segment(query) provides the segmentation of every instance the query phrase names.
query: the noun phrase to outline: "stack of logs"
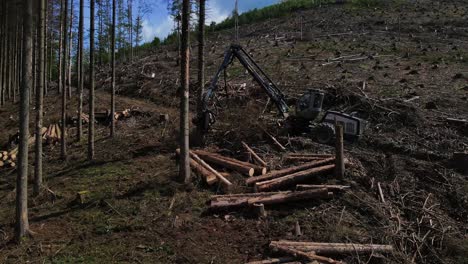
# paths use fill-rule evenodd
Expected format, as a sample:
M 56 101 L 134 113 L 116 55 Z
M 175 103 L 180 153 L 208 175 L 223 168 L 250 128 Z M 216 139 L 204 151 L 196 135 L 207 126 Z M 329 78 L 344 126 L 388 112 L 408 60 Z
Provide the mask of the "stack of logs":
M 49 144 L 54 144 L 60 141 L 62 135 L 62 131 L 59 124 L 52 124 L 47 127 L 48 128 L 43 128 L 42 131 L 42 138 Z
M 47 127 L 43 127 L 41 130 L 42 139 L 46 141 L 46 143 L 51 144 L 58 142 L 63 134 L 61 129 L 58 124 L 52 124 Z M 0 151 L 0 168 L 12 168 L 16 166 L 16 161 L 18 152 L 18 148 L 17 146 L 9 151 Z M 35 136 L 30 136 L 28 140 L 28 145 L 31 146 L 35 143 Z M 16 135 L 12 137 L 13 139 Z
M 7 167 L 15 167 L 16 165 L 16 158 L 18 150 L 17 148 L 16 148 L 12 150 L 8 152 L 9 151 L 0 151 L 0 168 Z
M 254 213 L 261 217 L 267 216 L 263 206 L 296 201 L 315 199 L 327 199 L 333 197 L 333 192 L 344 191 L 350 186 L 336 185 L 312 185 L 302 184 L 314 179 L 321 175 L 332 173 L 335 167 L 335 156 L 331 154 L 289 154 L 284 159 L 288 161 L 301 161 L 305 163 L 278 170 L 274 170 L 261 175 L 249 177 L 245 180 L 246 186 L 253 186 L 254 193 L 218 195 L 212 196 L 210 202 L 210 209 L 215 210 L 244 207 L 251 208 Z M 275 191 L 289 188 L 289 191 Z

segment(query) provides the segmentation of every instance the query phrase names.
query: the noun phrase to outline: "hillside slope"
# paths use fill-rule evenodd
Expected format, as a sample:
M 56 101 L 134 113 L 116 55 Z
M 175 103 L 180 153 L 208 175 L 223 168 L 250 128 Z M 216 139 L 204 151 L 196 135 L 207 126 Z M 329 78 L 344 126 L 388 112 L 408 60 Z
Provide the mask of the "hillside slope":
M 68 161 L 59 160 L 59 146 L 46 146 L 44 167 L 47 186 L 52 191 L 30 199 L 31 229 L 37 233 L 20 247 L 12 244 L 14 207 L 14 170 L 0 170 L 0 262 L 11 263 L 39 262 L 58 263 L 242 263 L 275 255 L 267 249 L 269 241 L 283 239 L 324 242 L 344 242 L 390 244 L 397 250 L 391 255 L 357 255 L 336 257 L 350 263 L 465 263 L 468 258 L 468 179 L 449 165 L 452 152 L 468 150 L 468 127 L 447 122 L 447 118 L 468 119 L 468 26 L 466 22 L 468 6 L 464 1 L 413 1 L 399 6 L 385 6 L 368 9 L 349 5 L 330 5 L 295 13 L 289 16 L 240 27 L 241 43 L 292 101 L 309 88 L 322 89 L 327 93 L 325 109 L 355 112 L 370 122 L 365 135 L 358 141 L 345 143 L 346 154 L 355 164 L 348 170 L 344 183 L 352 189 L 328 201 L 307 202 L 268 207 L 268 218 L 259 220 L 244 212 L 207 213 L 205 202 L 219 190 L 207 186 L 195 176 L 193 190 L 187 190 L 176 181 L 177 169 L 174 152 L 177 147 L 178 111 L 177 89 L 180 84 L 175 47 L 163 46 L 129 64 L 118 65 L 118 109 L 137 107 L 146 114 L 118 122 L 116 139 L 107 139 L 108 127 L 97 125 L 96 162 L 86 162 L 86 141 L 74 142 L 70 139 Z M 285 166 L 280 153 L 263 135 L 257 124 L 261 124 L 291 151 L 316 153 L 333 151 L 333 147 L 316 143 L 307 136 L 285 135 L 275 124 L 275 107 L 267 102 L 267 97 L 238 64 L 234 64 L 227 73 L 228 98 L 225 91 L 219 93 L 220 111 L 217 122 L 207 139 L 208 146 L 239 158 L 244 158 L 241 140 L 252 146 L 275 168 Z M 232 30 L 209 33 L 207 48 L 207 81 L 221 63 L 224 50 L 232 40 Z M 0 110 L 1 144 L 15 131 L 17 104 Z M 103 68 L 98 71 L 97 104 L 100 110 L 106 109 L 109 101 L 107 92 L 110 84 L 108 70 Z M 58 122 L 60 107 L 58 97 L 52 92 L 46 99 L 46 124 Z M 192 43 L 192 95 L 196 89 L 196 44 Z M 248 190 L 241 175 L 231 175 L 240 190 Z M 76 202 L 76 194 L 81 191 L 90 191 L 84 205 Z M 296 237 L 293 231 L 296 222 L 300 223 L 304 235 Z M 160 113 L 169 114 L 170 119 L 166 124 L 159 119 Z M 377 186 L 379 182 L 386 202 L 381 201 Z M 318 182 L 340 183 L 321 176 Z M 299 30 L 302 15 L 304 22 L 302 39 Z M 75 113 L 76 102 L 73 98 L 70 112 Z M 195 98 L 191 97 L 191 110 L 195 111 Z

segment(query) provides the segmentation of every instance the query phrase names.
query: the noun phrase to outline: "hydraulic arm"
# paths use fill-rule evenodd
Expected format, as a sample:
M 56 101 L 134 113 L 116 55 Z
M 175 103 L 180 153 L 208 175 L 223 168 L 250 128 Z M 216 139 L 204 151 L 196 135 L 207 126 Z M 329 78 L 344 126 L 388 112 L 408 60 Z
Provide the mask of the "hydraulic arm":
M 252 76 L 256 82 L 260 85 L 277 107 L 279 111 L 284 118 L 288 117 L 289 108 L 284 98 L 284 94 L 281 91 L 268 76 L 253 59 L 240 45 L 235 45 L 233 44 L 226 50 L 222 64 L 217 71 L 203 97 L 203 116 L 197 116 L 197 125 L 205 131 L 214 123 L 214 116 L 209 107 L 209 103 L 212 98 L 218 89 L 217 83 L 222 72 L 226 70 L 229 65 L 233 62 L 234 58 L 237 58 L 242 65 Z

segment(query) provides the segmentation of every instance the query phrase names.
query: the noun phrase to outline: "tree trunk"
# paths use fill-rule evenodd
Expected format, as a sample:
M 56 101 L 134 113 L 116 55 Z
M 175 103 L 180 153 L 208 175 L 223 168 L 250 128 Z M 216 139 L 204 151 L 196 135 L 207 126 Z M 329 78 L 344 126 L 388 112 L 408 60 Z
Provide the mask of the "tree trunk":
M 63 11 L 63 30 L 62 34 L 63 38 L 62 49 L 62 103 L 61 124 L 62 137 L 60 137 L 61 143 L 61 158 L 65 160 L 67 155 L 66 142 L 66 119 L 67 97 L 67 84 L 66 80 L 67 74 L 67 52 L 68 36 L 67 32 L 68 26 L 67 28 L 68 12 L 68 0 L 64 0 Z
M 38 29 L 39 35 L 39 43 L 38 52 L 39 68 L 37 73 L 38 77 L 38 84 L 36 94 L 36 134 L 35 138 L 36 142 L 35 149 L 35 154 L 34 187 L 33 189 L 34 195 L 39 195 L 42 183 L 42 136 L 41 134 L 43 125 L 43 105 L 44 83 L 44 72 L 45 66 L 44 62 L 45 54 L 45 4 L 46 6 L 45 0 L 40 0 Z
M 28 150 L 29 128 L 29 99 L 32 82 L 32 0 L 23 0 L 23 27 L 24 33 L 23 42 L 22 73 L 22 83 L 20 91 L 19 132 L 20 136 L 19 141 L 18 165 L 17 172 L 16 197 L 16 216 L 15 239 L 19 242 L 29 231 L 27 191 L 28 179 Z
M 62 61 L 63 63 L 62 54 L 63 41 L 64 27 L 63 23 L 64 19 L 63 15 L 64 9 L 64 0 L 60 0 L 60 22 L 59 39 L 58 58 L 59 63 L 58 68 L 58 90 L 59 94 L 62 93 L 63 88 L 62 81 Z
M 79 65 L 78 69 L 79 73 L 78 92 L 79 93 L 78 112 L 78 119 L 77 140 L 79 141 L 81 140 L 83 133 L 82 121 L 81 117 L 83 113 L 83 91 L 84 83 L 83 60 L 83 46 L 84 24 L 84 0 L 80 0 L 79 29 Z
M 90 0 L 90 67 L 90 74 L 89 103 L 89 119 L 88 126 L 89 124 L 88 131 L 88 160 L 94 160 L 94 123 L 95 119 L 94 106 L 94 90 L 95 86 L 94 73 L 94 38 L 95 28 L 94 24 L 95 6 L 95 0 Z
M 180 112 L 180 147 L 181 151 L 179 172 L 181 180 L 186 184 L 190 183 L 191 178 L 190 175 L 189 152 L 189 65 L 190 61 L 189 46 L 189 32 L 190 0 L 183 0 L 182 17 L 182 38 L 181 77 L 181 83 L 182 87 L 181 91 Z
M 72 32 L 73 26 L 74 6 L 74 2 L 75 1 L 71 0 L 70 9 L 70 19 L 69 34 L 69 44 L 67 58 L 68 56 L 68 63 L 67 68 L 68 66 L 67 85 L 68 96 L 70 100 L 72 96 L 71 90 L 72 88 L 72 63 L 72 59 L 71 55 L 73 46 L 73 30 Z
M 5 63 L 5 53 L 6 27 L 6 1 L 3 1 L 1 5 L 3 7 L 0 11 L 0 22 L 1 20 L 0 29 L 0 33 L 1 31 L 0 38 L 0 107 L 3 107 L 5 102 L 4 97 L 4 87 L 5 87 L 4 83 L 5 73 L 4 75 Z
M 199 116 L 201 116 L 203 110 L 203 106 L 202 104 L 204 91 L 205 77 L 204 73 L 205 69 L 204 51 L 205 45 L 205 0 L 199 0 L 199 23 L 198 40 L 199 44 L 198 51 L 198 80 L 199 84 L 197 98 L 198 99 L 197 104 L 197 111 Z
M 112 30 L 111 35 L 112 33 L 111 40 L 111 65 L 112 69 L 111 78 L 112 78 L 111 82 L 111 119 L 110 136 L 113 137 L 115 136 L 115 114 L 114 116 L 115 110 L 115 74 L 116 76 L 115 67 L 115 41 L 116 19 L 116 0 L 112 0 L 112 5 L 113 3 L 112 10 Z

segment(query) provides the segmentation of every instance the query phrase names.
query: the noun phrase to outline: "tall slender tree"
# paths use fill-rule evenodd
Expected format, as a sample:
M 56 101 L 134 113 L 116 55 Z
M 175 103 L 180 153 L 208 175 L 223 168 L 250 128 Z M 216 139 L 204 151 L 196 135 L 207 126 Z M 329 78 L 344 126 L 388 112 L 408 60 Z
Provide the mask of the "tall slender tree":
M 61 158 L 65 160 L 67 155 L 66 142 L 66 122 L 67 100 L 67 84 L 66 80 L 67 72 L 67 50 L 68 36 L 67 32 L 68 26 L 67 28 L 68 8 L 68 0 L 64 0 L 63 13 L 63 28 L 64 32 L 62 32 L 63 39 L 62 42 L 62 67 L 62 104 L 61 123 L 61 127 L 62 133 L 60 138 L 61 140 Z
M 63 39 L 64 31 L 66 32 L 66 29 L 64 30 L 64 24 L 63 26 L 64 16 L 64 1 L 66 0 L 60 0 L 60 20 L 59 25 L 60 23 L 59 35 L 59 39 L 58 58 L 59 62 L 58 69 L 58 92 L 62 94 L 63 89 L 62 74 L 62 70 L 63 56 L 65 53 L 62 54 L 63 44 Z
M 22 82 L 20 91 L 19 132 L 19 144 L 18 161 L 16 191 L 16 216 L 15 237 L 18 242 L 29 232 L 28 207 L 28 197 L 27 193 L 28 181 L 28 150 L 29 128 L 29 99 L 32 82 L 32 8 L 32 0 L 23 0 L 23 4 L 22 8 L 23 12 L 23 29 L 24 33 L 23 40 L 22 73 Z
M 181 83 L 182 87 L 181 91 L 180 110 L 180 165 L 179 170 L 180 178 L 187 184 L 189 184 L 191 179 L 189 160 L 189 126 L 189 70 L 190 66 L 189 35 L 190 7 L 190 0 L 183 0 L 182 13 L 182 25 L 181 50 L 182 54 L 181 59 Z
M 203 109 L 202 104 L 202 99 L 204 91 L 205 77 L 204 73 L 205 69 L 204 51 L 205 45 L 205 0 L 199 0 L 199 12 L 198 17 L 199 15 L 198 28 L 199 26 L 198 35 L 198 40 L 199 44 L 198 49 L 198 80 L 199 84 L 197 98 L 197 110 L 200 115 Z
M 44 62 L 46 49 L 45 48 L 45 11 L 46 5 L 45 0 L 40 0 L 39 7 L 39 20 L 38 27 L 39 37 L 38 58 L 39 64 L 37 76 L 38 76 L 36 95 L 36 119 L 35 154 L 34 187 L 33 189 L 34 195 L 39 195 L 42 183 L 42 137 L 41 133 L 43 121 L 43 106 L 44 84 L 44 74 L 45 66 Z
M 81 118 L 83 110 L 83 91 L 84 83 L 83 60 L 83 46 L 84 24 L 84 0 L 80 0 L 79 27 L 79 37 L 78 35 L 79 41 L 79 49 L 78 53 L 79 63 L 78 69 L 79 75 L 78 73 L 79 78 L 78 87 L 79 98 L 78 107 L 78 121 L 77 138 L 79 142 L 83 136 L 82 120 Z
M 95 118 L 94 113 L 94 90 L 95 86 L 94 73 L 94 40 L 95 28 L 94 24 L 95 12 L 95 0 L 90 0 L 90 61 L 89 65 L 90 69 L 89 71 L 90 75 L 89 80 L 90 78 L 89 99 L 89 118 L 90 122 L 88 122 L 89 127 L 88 130 L 88 160 L 94 160 L 94 122 Z
M 116 23 L 116 0 L 112 0 L 112 16 L 111 47 L 111 57 L 112 71 L 111 76 L 112 74 L 111 93 L 111 119 L 110 136 L 114 138 L 115 132 L 115 114 L 114 116 L 115 110 L 115 45 L 116 37 L 115 39 Z
M 67 78 L 67 90 L 69 99 L 71 99 L 72 93 L 71 94 L 72 84 L 72 58 L 73 38 L 73 29 L 74 9 L 74 2 L 75 1 L 71 0 L 70 7 L 70 19 L 69 34 L 68 32 L 69 37 L 69 41 L 68 52 L 67 56 L 68 60 L 67 71 L 68 71 Z

